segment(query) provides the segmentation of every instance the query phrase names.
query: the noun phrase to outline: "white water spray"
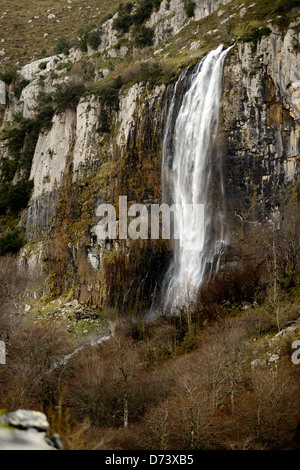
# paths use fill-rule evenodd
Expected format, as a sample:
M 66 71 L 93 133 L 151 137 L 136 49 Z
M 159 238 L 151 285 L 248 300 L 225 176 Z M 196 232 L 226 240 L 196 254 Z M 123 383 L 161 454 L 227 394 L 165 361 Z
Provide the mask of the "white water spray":
M 211 52 L 199 63 L 192 76 L 188 80 L 189 89 L 184 95 L 179 111 L 176 110 L 176 96 L 179 84 L 185 80 L 185 73 L 181 74 L 173 92 L 167 118 L 163 149 L 163 172 L 162 177 L 163 193 L 165 197 L 170 199 L 169 203 L 176 204 L 183 208 L 183 223 L 179 224 L 179 243 L 175 248 L 173 261 L 166 276 L 164 289 L 167 303 L 175 306 L 180 302 L 180 298 L 185 289 L 198 289 L 209 265 L 213 270 L 213 264 L 226 243 L 226 232 L 222 208 L 223 186 L 221 164 L 218 157 L 217 146 L 217 138 L 219 123 L 219 106 L 222 89 L 222 77 L 225 58 L 230 48 L 225 51 L 222 45 L 217 49 Z M 196 223 L 195 217 L 187 217 L 184 213 L 184 207 L 189 204 L 205 204 L 205 217 L 202 224 Z M 189 249 L 191 242 L 197 246 L 197 250 L 193 251 Z M 175 128 L 171 128 L 177 113 Z M 217 195 L 213 199 L 212 194 Z

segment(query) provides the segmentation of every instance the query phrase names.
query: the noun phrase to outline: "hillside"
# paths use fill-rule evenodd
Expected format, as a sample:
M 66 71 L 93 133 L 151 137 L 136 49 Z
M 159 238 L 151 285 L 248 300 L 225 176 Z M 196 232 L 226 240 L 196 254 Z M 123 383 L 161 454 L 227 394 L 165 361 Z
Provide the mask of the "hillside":
M 5 57 L 11 63 L 19 63 L 23 65 L 33 60 L 52 54 L 57 40 L 62 37 L 66 37 L 70 42 L 74 41 L 78 36 L 80 31 L 94 24 L 98 24 L 108 15 L 116 9 L 119 3 L 119 0 L 109 0 L 102 3 L 96 0 L 91 0 L 89 3 L 81 0 L 56 0 L 48 2 L 44 0 L 40 1 L 30 0 L 26 3 L 26 8 L 17 0 L 2 0 L 1 4 L 0 27 L 1 31 L 0 46 L 0 60 L 3 61 Z M 1 51 L 5 50 L 5 55 L 1 55 Z

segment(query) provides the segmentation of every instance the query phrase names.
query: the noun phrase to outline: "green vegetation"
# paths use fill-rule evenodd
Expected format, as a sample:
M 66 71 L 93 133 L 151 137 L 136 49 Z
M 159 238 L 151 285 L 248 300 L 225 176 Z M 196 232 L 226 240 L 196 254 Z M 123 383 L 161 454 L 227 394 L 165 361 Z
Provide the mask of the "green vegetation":
M 110 133 L 111 129 L 111 120 L 110 115 L 107 109 L 103 108 L 102 107 L 100 114 L 100 120 L 99 118 L 100 125 L 98 129 L 96 130 L 101 134 Z
M 134 40 L 134 45 L 137 47 L 142 48 L 153 45 L 154 32 L 154 28 L 149 28 L 143 25 L 136 25 L 133 29 L 132 33 Z
M 55 112 L 53 100 L 53 98 L 51 94 L 46 94 L 41 92 L 39 96 L 35 119 L 39 126 L 41 130 L 50 130 L 52 125 L 52 119 Z
M 22 234 L 19 230 L 15 230 L 10 232 L 3 236 L 0 236 L 0 256 L 4 256 L 8 254 L 16 254 L 22 247 L 25 243 L 25 242 L 24 238 Z
M 47 67 L 47 62 L 45 61 L 41 62 L 39 65 L 39 69 L 41 70 L 45 70 Z
M 186 13 L 189 19 L 190 18 L 194 16 L 194 14 L 196 5 L 194 1 L 192 0 L 184 0 L 184 8 Z
M 154 10 L 156 11 L 160 8 L 161 0 L 138 0 L 136 9 L 135 10 L 133 14 L 133 24 L 137 25 L 141 25 L 142 24 L 149 19 L 151 15 Z
M 135 7 L 132 3 L 125 4 L 121 3 L 118 8 L 118 15 L 114 21 L 113 26 L 119 33 L 123 34 L 129 32 L 130 28 L 134 25 L 132 32 L 135 46 L 141 48 L 152 45 L 153 43 L 154 30 L 151 28 L 147 28 L 144 24 L 150 17 L 153 11 L 159 9 L 162 0 L 138 0 L 138 1 Z
M 22 177 L 15 185 L 11 182 L 5 183 L 1 183 L 0 186 L 1 193 L 0 200 L 0 215 L 3 215 L 10 211 L 14 213 L 20 213 L 18 212 L 26 207 L 33 187 L 33 183 Z
M 100 82 L 99 84 L 90 86 L 88 89 L 88 92 L 97 96 L 99 96 L 103 104 L 110 107 L 115 109 L 118 107 L 119 99 L 119 91 L 123 84 L 123 81 L 120 75 L 116 79 L 107 81 L 103 83 Z
M 87 36 L 87 43 L 92 49 L 97 50 L 101 43 L 101 36 L 99 31 L 91 31 Z
M 242 38 L 244 42 L 253 42 L 252 51 L 255 52 L 257 48 L 257 44 L 264 36 L 268 37 L 271 33 L 271 29 L 269 27 L 266 27 L 257 29 L 254 28 L 251 30 Z
M 81 97 L 83 96 L 86 90 L 84 83 L 79 83 L 75 82 L 69 82 L 57 85 L 56 90 L 54 94 L 53 100 L 55 104 L 55 112 L 59 114 L 66 111 L 68 109 L 73 109 L 75 110 Z
M 158 61 L 154 61 L 156 62 L 144 62 L 140 64 L 140 68 L 138 76 L 140 81 L 145 82 L 143 83 L 148 83 L 150 89 L 152 89 L 156 84 L 160 83 L 161 79 L 162 79 L 163 69 L 161 65 Z
M 15 253 L 26 243 L 21 231 L 16 229 L 20 212 L 27 206 L 33 187 L 33 182 L 29 181 L 29 177 L 33 158 L 39 134 L 42 130 L 48 130 L 51 126 L 52 119 L 54 112 L 54 107 L 51 96 L 41 93 L 39 99 L 35 117 L 30 119 L 24 118 L 20 112 L 14 116 L 14 127 L 4 130 L 3 136 L 7 143 L 9 153 L 9 157 L 2 158 L 1 163 L 0 194 L 0 215 L 4 221 L 0 241 L 0 249 L 1 255 L 8 253 Z
M 130 2 L 126 4 L 120 3 L 118 9 L 118 16 L 114 19 L 113 26 L 114 29 L 123 34 L 128 32 L 133 23 L 133 18 L 131 14 L 133 8 L 133 4 Z
M 64 71 L 69 72 L 71 69 L 73 64 L 70 62 L 59 62 L 56 67 L 56 70 L 60 71 L 61 70 L 66 70 Z
M 2 70 L 0 70 L 0 79 L 6 83 L 8 85 L 17 80 L 18 74 L 18 68 L 16 65 L 12 64 L 8 64 L 4 66 Z
M 71 47 L 71 43 L 70 42 L 65 36 L 58 38 L 58 39 L 54 48 L 54 54 L 63 54 L 68 55 Z
M 0 79 L 4 81 L 7 85 L 12 85 L 12 90 L 16 97 L 19 99 L 21 95 L 22 91 L 29 83 L 29 81 L 20 76 L 18 72 L 19 68 L 18 67 L 14 65 L 9 64 L 5 66 L 4 66 L 1 72 L 1 69 L 0 72 Z
M 12 90 L 15 95 L 17 99 L 20 99 L 21 94 L 23 89 L 30 83 L 30 81 L 25 79 L 18 76 L 14 83 Z
M 1 0 L 1 11 L 6 12 L 1 21 L 1 35 L 5 40 L 5 47 L 6 57 L 9 58 L 9 63 L 14 63 L 18 62 L 23 65 L 35 59 L 41 59 L 53 53 L 53 46 L 59 38 L 65 37 L 70 44 L 74 44 L 78 42 L 78 32 L 86 28 L 86 25 L 94 24 L 96 28 L 104 22 L 111 18 L 113 13 L 116 11 L 119 1 L 117 0 L 108 0 L 99 4 L 99 0 L 90 0 L 88 4 L 78 0 L 74 0 L 71 5 L 66 2 L 62 4 L 61 0 L 50 0 L 46 6 L 44 1 L 27 0 L 26 9 L 20 7 L 20 0 Z M 53 19 L 48 19 L 48 9 L 57 16 Z M 32 22 L 28 22 L 31 18 Z
M 90 24 L 80 31 L 80 37 L 79 46 L 81 51 L 83 52 L 87 52 L 87 46 L 89 45 L 92 49 L 97 50 L 101 43 L 101 29 L 97 28 L 97 24 Z
M 26 207 L 33 187 L 33 182 L 28 180 L 35 148 L 40 130 L 41 126 L 35 119 L 18 119 L 18 127 L 11 128 L 4 133 L 7 140 L 7 145 L 9 150 L 10 158 L 3 158 L 1 162 L 0 199 L 0 215 L 4 216 L 10 214 L 16 219 L 20 211 Z M 4 246 L 9 246 L 14 240 L 18 247 L 23 239 L 16 235 L 12 236 L 10 233 L 5 235 L 3 240 Z M 17 182 L 13 181 L 17 176 Z

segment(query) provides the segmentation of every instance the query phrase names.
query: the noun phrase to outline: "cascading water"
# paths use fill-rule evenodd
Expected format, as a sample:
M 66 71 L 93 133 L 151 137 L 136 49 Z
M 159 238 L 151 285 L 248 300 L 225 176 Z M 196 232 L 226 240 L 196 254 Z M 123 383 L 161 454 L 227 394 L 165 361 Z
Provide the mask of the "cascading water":
M 222 45 L 215 50 L 209 53 L 197 66 L 194 72 L 189 78 L 185 79 L 186 71 L 181 74 L 173 90 L 167 117 L 163 148 L 163 160 L 162 181 L 164 202 L 170 204 L 177 204 L 183 208 L 183 223 L 178 223 L 178 242 L 175 247 L 173 260 L 165 278 L 163 287 L 167 305 L 177 306 L 186 289 L 190 291 L 199 287 L 208 268 L 212 269 L 216 260 L 220 258 L 220 253 L 226 242 L 226 232 L 222 207 L 223 195 L 223 187 L 221 163 L 217 149 L 217 138 L 219 122 L 219 106 L 222 88 L 222 79 L 224 60 L 230 48 L 224 50 Z M 196 218 L 185 212 L 188 204 L 203 204 L 205 209 L 205 217 L 200 225 Z M 178 104 L 178 90 L 181 86 L 189 88 L 183 95 L 182 102 Z M 191 241 L 196 248 L 192 252 L 190 248 Z

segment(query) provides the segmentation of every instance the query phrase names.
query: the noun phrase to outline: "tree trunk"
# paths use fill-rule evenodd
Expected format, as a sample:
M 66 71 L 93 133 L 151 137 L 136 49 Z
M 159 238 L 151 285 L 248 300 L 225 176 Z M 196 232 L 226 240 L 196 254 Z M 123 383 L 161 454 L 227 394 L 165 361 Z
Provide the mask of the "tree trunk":
M 127 392 L 125 392 L 124 397 L 124 427 L 127 428 L 128 426 L 128 416 L 129 412 L 128 411 L 128 399 Z

